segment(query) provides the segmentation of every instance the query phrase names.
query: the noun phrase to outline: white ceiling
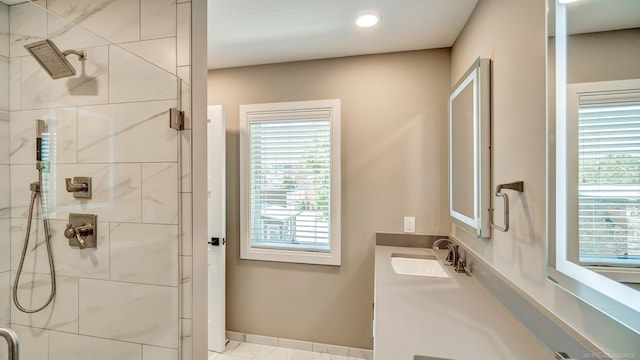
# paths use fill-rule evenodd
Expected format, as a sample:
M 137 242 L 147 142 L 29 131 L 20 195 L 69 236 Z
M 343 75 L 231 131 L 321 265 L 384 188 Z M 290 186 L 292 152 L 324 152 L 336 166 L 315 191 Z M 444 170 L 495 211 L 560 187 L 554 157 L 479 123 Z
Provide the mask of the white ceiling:
M 208 68 L 220 68 L 379 53 L 446 47 L 452 46 L 471 14 L 478 0 L 262 0 L 209 0 Z M 381 15 L 381 21 L 376 27 L 367 29 L 359 28 L 353 23 L 358 14 L 371 9 Z

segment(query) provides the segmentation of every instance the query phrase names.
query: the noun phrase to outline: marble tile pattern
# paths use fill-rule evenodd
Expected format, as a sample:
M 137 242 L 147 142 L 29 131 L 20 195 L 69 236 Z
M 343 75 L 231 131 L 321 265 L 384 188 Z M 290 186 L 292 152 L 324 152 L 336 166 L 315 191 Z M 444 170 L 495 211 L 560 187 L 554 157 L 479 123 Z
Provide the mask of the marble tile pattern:
M 177 77 L 173 73 L 169 73 L 159 66 L 152 66 L 144 59 L 129 52 L 118 46 L 110 46 L 109 57 L 109 101 L 112 103 L 123 102 L 157 100 L 162 99 L 175 99 L 177 92 Z M 154 52 L 153 47 L 149 47 L 148 53 Z M 152 58 L 154 54 L 150 54 L 145 57 Z M 138 51 L 144 51 L 139 46 Z
M 4 111 L 9 110 L 9 104 L 10 98 L 9 85 L 10 63 L 10 59 L 8 56 L 4 56 L 0 55 L 0 111 Z
M 190 270 L 192 267 L 192 256 L 181 256 L 181 267 L 182 267 L 180 283 L 182 296 L 181 301 L 181 317 L 187 318 L 187 319 L 191 318 L 192 288 L 192 275 Z
M 47 0 L 47 9 L 92 32 L 114 43 L 118 43 L 136 41 L 140 40 L 140 0 Z
M 47 38 L 47 30 L 46 26 L 47 20 L 47 12 L 41 8 L 26 2 L 21 4 L 13 5 L 9 7 L 9 53 L 11 57 L 26 56 L 28 53 L 23 45 Z
M 177 225 L 145 224 L 114 223 L 110 225 L 111 261 L 111 280 L 178 287 L 178 256 Z
M 161 38 L 159 39 L 154 39 L 129 43 L 119 44 L 123 49 L 146 60 L 158 66 L 171 74 L 176 74 L 177 70 L 176 65 L 176 43 L 175 38 Z
M 113 359 L 124 360 L 178 360 L 176 349 L 153 346 L 100 338 L 58 331 L 12 324 L 11 328 L 17 332 L 20 338 L 20 360 L 36 360 L 47 359 L 51 360 L 86 359 L 109 360 Z M 0 360 L 7 360 L 5 354 L 0 353 Z
M 178 349 L 178 287 L 172 287 L 99 280 L 87 279 L 79 279 L 79 306 L 78 310 L 79 324 L 79 333 L 98 337 Z
M 52 304 L 40 312 L 29 314 L 20 312 L 12 302 L 11 315 L 11 323 L 25 326 L 29 326 L 71 332 L 78 332 L 78 278 L 74 277 L 68 277 L 57 275 L 56 280 L 57 291 L 56 296 Z M 49 274 L 40 274 L 24 271 L 20 278 L 18 290 L 18 297 L 22 305 L 28 308 L 35 308 L 41 306 L 48 299 L 50 292 L 50 281 Z M 16 273 L 12 271 L 11 276 L 12 284 L 15 280 Z
M 0 165 L 0 219 L 9 218 L 10 214 L 10 165 Z M 1 234 L 4 236 L 5 234 Z
M 190 1 L 185 3 L 179 3 L 177 6 L 177 63 L 178 66 L 190 65 L 191 61 L 190 56 L 191 52 L 187 50 L 191 49 L 191 18 L 189 14 L 191 13 L 191 5 Z
M 142 187 L 142 222 L 146 223 L 163 224 L 178 224 L 178 214 L 176 210 L 178 206 L 179 197 L 175 190 L 178 189 L 178 167 L 176 163 L 143 163 L 141 183 Z
M 48 359 L 49 345 L 49 335 L 52 331 L 45 329 L 34 327 L 18 325 L 19 324 L 11 324 L 11 328 L 16 331 L 20 339 L 20 359 Z
M 117 359 L 126 360 L 141 360 L 141 353 L 140 345 L 111 340 L 65 333 L 53 331 L 49 333 L 49 352 L 48 356 L 49 360 L 84 359 L 103 360 Z
M 160 162 L 177 162 L 177 146 L 178 134 L 175 130 L 168 127 L 169 115 L 169 109 L 176 106 L 176 100 L 152 101 L 82 107 L 78 111 L 78 163 L 96 163 L 113 162 L 117 163 Z
M 52 40 L 60 49 L 82 49 L 107 46 L 110 43 L 105 39 L 89 31 L 82 27 L 72 23 L 59 15 L 49 12 L 47 15 L 47 28 L 48 38 Z
M 0 323 L 5 324 L 10 323 L 10 318 L 11 308 L 9 299 L 11 298 L 11 277 L 9 271 L 0 272 L 0 298 L 7 300 L 0 301 Z
M 0 56 L 5 57 L 9 57 L 9 8 L 6 4 L 0 3 Z
M 177 74 L 184 78 L 190 77 L 190 4 L 167 0 L 40 0 L 9 6 L 0 3 L 0 81 L 9 88 L 0 87 L 0 297 L 0 323 L 9 323 L 20 335 L 23 346 L 21 360 L 95 359 L 178 360 L 181 347 L 183 359 L 191 359 L 191 185 L 191 136 L 168 128 L 169 108 L 190 105 L 190 88 L 179 86 Z M 27 305 L 36 307 L 49 296 L 49 270 L 42 221 L 43 216 L 49 219 L 58 291 L 53 304 L 41 312 L 31 315 L 22 313 L 9 301 L 24 241 L 30 197 L 30 183 L 36 181 L 35 134 L 36 119 L 45 120 L 49 127 L 50 160 L 42 185 L 47 207 L 46 212 L 35 211 L 18 297 Z M 82 49 L 87 51 L 88 59 L 82 62 L 74 55 L 66 57 L 77 70 L 77 76 L 53 80 L 25 50 L 23 45 L 46 38 L 52 39 L 61 50 Z M 70 213 L 89 213 L 98 215 L 98 246 L 92 249 L 71 248 L 63 234 Z M 65 188 L 65 177 L 92 176 L 92 199 L 75 199 Z
M 0 221 L 0 274 L 7 272 L 10 270 L 11 263 L 10 250 L 11 245 L 10 240 L 10 218 L 2 218 Z M 0 289 L 2 288 L 2 284 L 0 284 Z
M 181 318 L 180 321 L 180 332 L 181 350 L 180 348 L 181 354 L 181 359 L 193 359 L 193 347 L 192 324 L 192 320 L 189 318 Z
M 0 165 L 8 165 L 10 162 L 10 112 L 6 110 L 0 110 Z
M 18 57 L 10 58 L 9 65 L 9 85 L 10 89 L 9 104 L 9 110 L 20 110 L 22 106 L 21 98 L 22 98 L 21 94 L 22 88 L 21 79 L 22 69 L 21 71 L 22 63 L 22 58 Z
M 0 302 L 0 324 L 10 323 L 10 308 L 9 303 L 11 283 L 10 278 L 10 201 L 9 135 L 10 117 L 9 109 L 10 103 L 9 80 L 10 69 L 9 48 L 9 6 L 0 3 L 0 299 L 5 299 Z
M 176 18 L 176 0 L 140 0 L 141 14 L 141 27 L 141 40 L 175 37 L 177 24 L 175 20 Z

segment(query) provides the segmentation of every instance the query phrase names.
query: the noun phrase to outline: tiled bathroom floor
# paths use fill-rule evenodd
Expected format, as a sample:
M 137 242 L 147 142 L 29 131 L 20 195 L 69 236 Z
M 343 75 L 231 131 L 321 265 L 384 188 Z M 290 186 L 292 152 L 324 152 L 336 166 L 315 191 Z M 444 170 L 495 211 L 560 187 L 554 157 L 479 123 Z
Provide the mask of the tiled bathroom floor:
M 249 359 L 256 360 L 362 360 L 358 358 L 338 355 L 325 354 L 308 351 L 282 348 L 243 342 L 229 341 L 226 346 L 225 352 L 221 354 L 213 352 L 209 352 L 208 360 L 245 360 Z

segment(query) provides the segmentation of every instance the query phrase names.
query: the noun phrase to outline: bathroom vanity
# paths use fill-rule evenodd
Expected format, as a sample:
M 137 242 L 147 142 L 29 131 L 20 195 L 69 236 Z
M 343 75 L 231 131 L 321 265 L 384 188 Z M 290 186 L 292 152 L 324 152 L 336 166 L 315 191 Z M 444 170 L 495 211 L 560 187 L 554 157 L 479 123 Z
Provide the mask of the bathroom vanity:
M 552 352 L 532 333 L 494 296 L 472 275 L 457 272 L 444 261 L 448 250 L 434 250 L 427 248 L 376 245 L 375 252 L 374 354 L 375 360 L 452 359 L 460 360 L 493 359 L 497 360 L 506 359 L 554 359 Z M 444 265 L 446 276 L 426 276 L 397 274 L 392 265 L 392 255 L 428 258 L 433 254 Z

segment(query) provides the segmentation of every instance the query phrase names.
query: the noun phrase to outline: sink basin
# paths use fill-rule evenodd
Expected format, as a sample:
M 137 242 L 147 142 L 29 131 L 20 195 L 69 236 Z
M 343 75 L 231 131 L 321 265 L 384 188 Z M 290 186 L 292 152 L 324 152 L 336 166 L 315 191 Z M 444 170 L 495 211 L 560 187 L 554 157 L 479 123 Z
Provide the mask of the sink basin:
M 420 276 L 445 278 L 449 277 L 442 264 L 436 257 L 435 255 L 422 254 L 418 255 L 414 254 L 403 254 L 393 253 L 391 256 L 391 265 L 396 274 Z

